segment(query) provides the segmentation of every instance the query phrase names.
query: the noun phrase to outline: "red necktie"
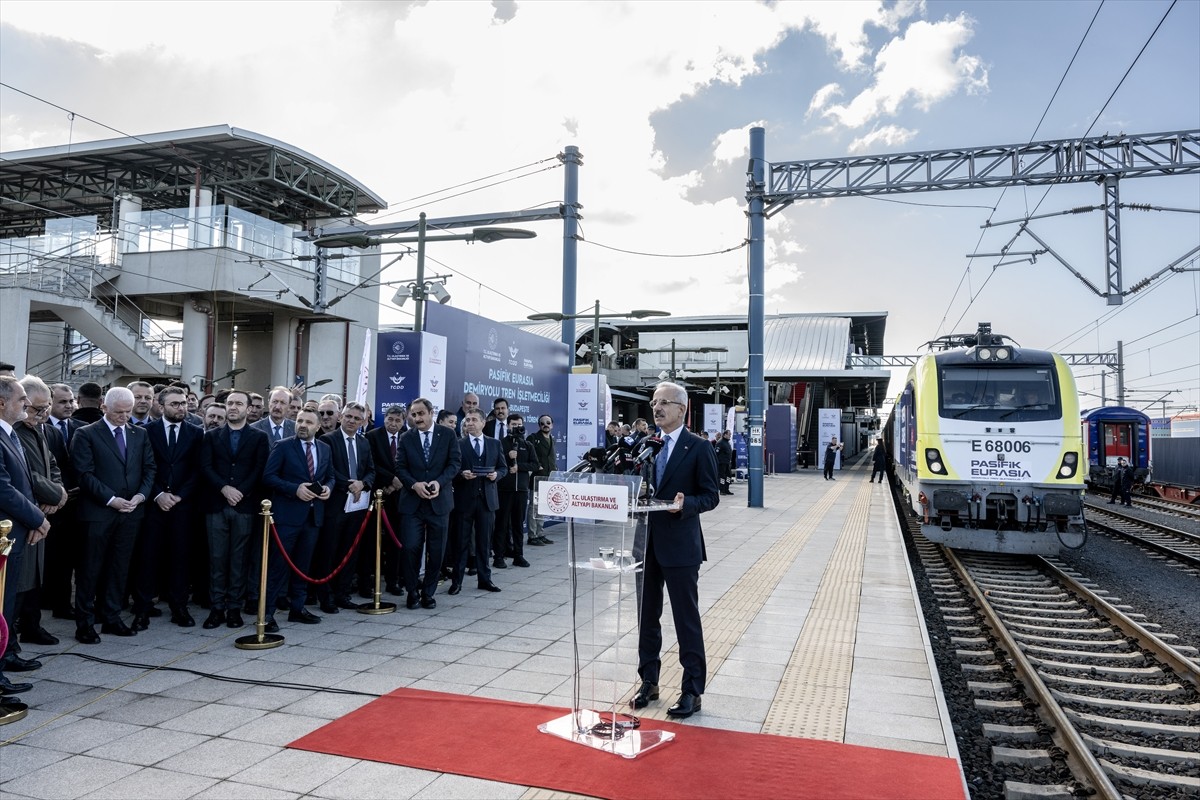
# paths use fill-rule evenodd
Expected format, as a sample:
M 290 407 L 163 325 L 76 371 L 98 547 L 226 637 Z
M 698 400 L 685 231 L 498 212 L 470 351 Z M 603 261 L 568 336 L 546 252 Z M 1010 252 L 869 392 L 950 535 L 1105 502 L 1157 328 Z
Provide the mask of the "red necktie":
M 307 467 L 310 480 L 315 480 L 315 465 L 311 442 L 305 442 Z
M 391 443 L 390 447 L 391 455 L 393 463 L 394 463 L 397 455 L 397 437 L 394 433 L 391 437 Z

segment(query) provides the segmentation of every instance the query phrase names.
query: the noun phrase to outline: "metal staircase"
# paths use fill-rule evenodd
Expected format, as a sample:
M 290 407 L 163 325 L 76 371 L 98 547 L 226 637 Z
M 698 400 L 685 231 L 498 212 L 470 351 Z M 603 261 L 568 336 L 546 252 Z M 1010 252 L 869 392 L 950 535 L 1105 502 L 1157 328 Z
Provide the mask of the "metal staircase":
M 164 330 L 112 286 L 97 268 L 94 257 L 42 257 L 34 256 L 23 268 L 0 275 L 0 287 L 31 290 L 34 294 L 30 301 L 33 308 L 51 311 L 131 373 L 141 375 L 180 376 L 181 368 L 177 354 L 181 338 Z

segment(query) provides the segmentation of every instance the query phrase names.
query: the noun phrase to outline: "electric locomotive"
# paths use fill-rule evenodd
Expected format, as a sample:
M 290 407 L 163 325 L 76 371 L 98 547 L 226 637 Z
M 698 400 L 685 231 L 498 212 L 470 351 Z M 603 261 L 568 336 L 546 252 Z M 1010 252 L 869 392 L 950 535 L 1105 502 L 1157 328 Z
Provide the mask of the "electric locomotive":
M 1135 409 L 1118 406 L 1107 406 L 1083 413 L 1081 427 L 1088 463 L 1086 482 L 1092 487 L 1103 490 L 1111 490 L 1118 457 L 1123 457 L 1135 468 L 1135 483 L 1142 484 L 1148 483 L 1151 464 L 1151 420 L 1146 414 Z
M 989 323 L 981 323 L 974 334 L 955 334 L 929 343 L 935 351 L 918 358 L 891 415 L 884 438 L 910 510 L 920 518 L 925 537 L 961 549 L 1009 553 L 1056 554 L 1063 546 L 1080 547 L 1086 539 L 1082 500 L 1085 465 L 1079 425 L 1079 410 L 1074 377 L 1061 355 L 1019 347 L 1009 337 L 993 334 Z

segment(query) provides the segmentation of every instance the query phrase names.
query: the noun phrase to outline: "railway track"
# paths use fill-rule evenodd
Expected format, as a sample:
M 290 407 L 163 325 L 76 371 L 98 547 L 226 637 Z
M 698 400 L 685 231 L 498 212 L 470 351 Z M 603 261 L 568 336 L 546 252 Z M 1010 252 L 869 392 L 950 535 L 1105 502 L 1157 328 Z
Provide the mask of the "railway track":
M 1194 534 L 1127 514 L 1111 509 L 1105 504 L 1089 502 L 1087 506 L 1087 519 L 1089 527 L 1124 539 L 1181 563 L 1189 569 L 1200 573 L 1200 535 Z
M 916 534 L 914 542 L 979 713 L 983 715 L 983 734 L 990 740 L 992 763 L 1003 775 L 1006 798 L 1081 797 L 1174 799 L 1200 796 L 1200 667 L 1195 648 L 1174 644 L 1174 638 L 1051 560 L 949 551 Z
M 1164 513 L 1190 520 L 1200 522 L 1200 505 L 1142 495 L 1133 495 L 1132 499 L 1133 503 L 1137 507 Z

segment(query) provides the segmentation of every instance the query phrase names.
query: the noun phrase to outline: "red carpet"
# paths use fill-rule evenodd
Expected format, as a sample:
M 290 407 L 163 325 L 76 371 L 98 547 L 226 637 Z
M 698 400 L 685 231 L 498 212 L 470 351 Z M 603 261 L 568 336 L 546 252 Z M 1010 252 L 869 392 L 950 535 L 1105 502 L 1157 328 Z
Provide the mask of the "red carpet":
M 675 731 L 677 739 L 636 759 L 626 759 L 539 732 L 536 726 L 567 713 L 564 709 L 401 688 L 288 745 L 294 748 L 598 797 L 697 800 L 701 798 L 809 798 L 859 800 L 866 798 L 964 798 L 957 763 L 951 759 L 805 739 L 714 730 L 691 725 L 645 720 L 645 727 Z

